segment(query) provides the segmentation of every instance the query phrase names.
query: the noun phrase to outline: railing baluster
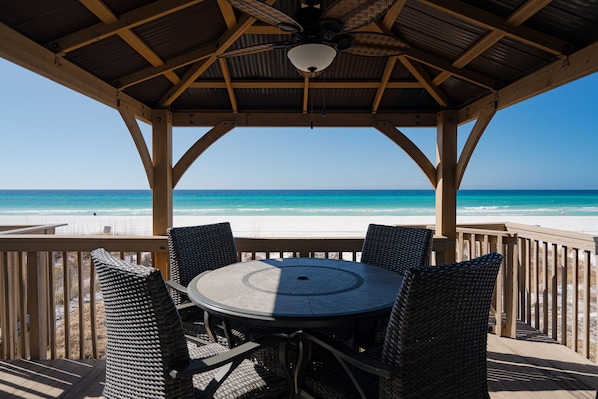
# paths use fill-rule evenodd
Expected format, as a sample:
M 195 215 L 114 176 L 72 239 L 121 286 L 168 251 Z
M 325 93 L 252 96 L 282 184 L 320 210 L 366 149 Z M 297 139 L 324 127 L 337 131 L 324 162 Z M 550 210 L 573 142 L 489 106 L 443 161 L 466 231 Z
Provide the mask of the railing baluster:
M 558 340 L 558 275 L 557 271 L 558 259 L 558 251 L 557 244 L 552 243 L 552 256 L 551 279 L 551 297 L 552 295 L 551 304 L 551 335 L 554 340 Z
M 563 245 L 562 250 L 562 261 L 561 274 L 561 301 L 560 305 L 561 309 L 561 333 L 560 342 L 567 347 L 568 339 L 567 323 L 568 317 L 568 255 L 568 247 Z
M 584 307 L 583 312 L 584 312 L 583 349 L 583 353 L 584 357 L 589 358 L 590 348 L 590 327 L 591 323 L 590 318 L 591 292 L 591 274 L 590 255 L 589 251 L 584 251 Z
M 54 257 L 55 252 L 49 252 L 49 261 L 47 265 L 49 272 L 49 285 L 50 289 L 48 291 L 48 304 L 49 318 L 48 316 L 49 326 L 48 330 L 49 338 L 49 342 L 51 354 L 51 359 L 57 359 L 56 325 L 56 303 L 55 292 L 56 288 L 55 284 L 54 265 L 55 258 Z
M 85 358 L 85 343 L 84 339 L 85 335 L 85 314 L 84 291 L 84 287 L 85 281 L 83 273 L 83 261 L 81 251 L 77 251 L 77 256 L 78 284 L 78 293 L 79 315 L 79 358 Z
M 571 322 L 572 330 L 571 334 L 572 338 L 572 347 L 577 353 L 579 350 L 579 334 L 578 330 L 579 322 L 579 312 L 578 308 L 579 304 L 579 250 L 575 247 L 572 252 L 573 259 L 572 270 L 572 285 L 573 289 L 572 296 L 573 294 L 572 303 L 572 324 Z

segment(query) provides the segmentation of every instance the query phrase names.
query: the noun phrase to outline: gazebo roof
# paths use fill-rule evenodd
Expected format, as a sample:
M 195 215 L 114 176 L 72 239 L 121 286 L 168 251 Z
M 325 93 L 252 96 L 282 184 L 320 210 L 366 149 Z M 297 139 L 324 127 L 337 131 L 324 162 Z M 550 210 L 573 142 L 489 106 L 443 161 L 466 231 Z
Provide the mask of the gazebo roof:
M 293 40 L 291 35 L 241 12 L 224 0 L 28 0 L 0 2 L 1 56 L 115 108 L 126 104 L 138 118 L 149 120 L 149 110 L 164 108 L 172 110 L 174 126 L 213 126 L 224 120 L 235 120 L 238 126 L 369 126 L 376 121 L 385 119 L 395 126 L 435 126 L 437 112 L 444 109 L 459 110 L 459 124 L 475 118 L 488 106 L 502 108 L 598 70 L 598 4 L 593 0 L 508 0 L 504 1 L 400 0 L 378 19 L 358 30 L 390 34 L 408 43 L 409 48 L 404 54 L 384 57 L 366 57 L 339 52 L 332 64 L 317 77 L 306 78 L 299 74 L 287 58 L 285 48 L 225 59 L 217 57 L 226 51 L 264 43 Z M 268 0 L 268 4 L 289 15 L 302 6 L 299 0 Z M 325 9 L 333 2 L 324 0 L 320 8 Z

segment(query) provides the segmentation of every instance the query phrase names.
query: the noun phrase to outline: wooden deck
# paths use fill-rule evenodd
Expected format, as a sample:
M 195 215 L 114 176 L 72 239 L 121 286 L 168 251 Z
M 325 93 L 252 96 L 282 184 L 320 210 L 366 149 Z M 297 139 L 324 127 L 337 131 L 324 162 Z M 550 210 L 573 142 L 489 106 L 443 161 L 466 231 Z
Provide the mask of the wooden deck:
M 491 399 L 527 399 L 540 398 L 544 399 L 595 398 L 598 387 L 598 365 L 588 360 L 541 334 L 519 323 L 517 339 L 503 338 L 490 334 L 488 338 L 488 380 Z M 66 399 L 101 398 L 105 366 L 104 360 L 67 360 L 45 361 L 5 360 L 0 362 L 0 398 L 16 398 L 39 399 L 59 398 Z

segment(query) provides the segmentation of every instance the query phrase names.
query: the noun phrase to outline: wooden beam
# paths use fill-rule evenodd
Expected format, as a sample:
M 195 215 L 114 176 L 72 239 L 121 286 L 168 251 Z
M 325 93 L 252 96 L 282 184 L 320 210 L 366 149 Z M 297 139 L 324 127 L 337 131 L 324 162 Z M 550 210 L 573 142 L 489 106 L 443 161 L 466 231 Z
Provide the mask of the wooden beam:
M 222 121 L 215 126 L 201 137 L 179 160 L 174 167 L 172 175 L 173 185 L 174 189 L 184 174 L 192 164 L 199 156 L 213 144 L 236 126 L 235 121 Z
M 252 81 L 231 81 L 231 87 L 235 89 L 303 89 L 305 86 L 305 80 L 281 81 L 272 80 L 270 81 Z M 376 89 L 380 87 L 380 82 L 374 81 L 364 81 L 360 82 L 348 81 L 309 81 L 308 85 L 310 89 Z M 222 81 L 206 80 L 199 80 L 191 84 L 188 88 L 199 89 L 223 89 L 227 88 L 226 83 Z M 424 87 L 422 83 L 417 81 L 391 81 L 386 84 L 387 88 L 396 89 L 420 89 Z
M 154 169 L 150 153 L 140 128 L 134 115 L 124 101 L 119 102 L 118 110 L 126 125 L 132 137 L 137 149 L 144 167 L 150 188 L 154 188 Z
M 47 43 L 45 46 L 56 53 L 67 53 L 108 37 L 160 18 L 164 16 L 184 9 L 190 6 L 200 3 L 205 0 L 159 0 L 121 15 L 116 22 L 110 24 L 100 23 Z M 102 12 L 99 8 L 95 8 L 98 13 Z
M 406 52 L 405 56 L 414 60 L 432 67 L 441 71 L 446 71 L 457 77 L 475 85 L 479 86 L 488 90 L 493 90 L 504 85 L 503 83 L 495 79 L 465 68 L 460 69 L 452 66 L 451 63 L 442 58 L 430 53 L 414 47 L 412 47 Z
M 210 67 L 217 58 L 217 56 L 225 52 L 245 31 L 249 27 L 257 20 L 255 18 L 244 15 L 233 28 L 226 31 L 217 41 L 217 50 L 207 58 L 190 67 L 182 78 L 180 83 L 174 86 L 163 95 L 159 102 L 162 107 L 167 107 L 173 103 L 189 86 L 194 81 Z M 268 0 L 264 2 L 270 6 L 276 1 L 274 0 Z
M 489 30 L 500 32 L 516 40 L 540 49 L 554 55 L 559 55 L 568 53 L 576 47 L 572 44 L 529 28 L 521 26 L 516 26 L 508 24 L 504 18 L 458 0 L 419 0 L 419 1 L 444 12 L 464 20 L 474 25 L 482 27 Z
M 456 165 L 456 189 L 459 189 L 463 176 L 477 144 L 482 135 L 496 112 L 496 107 L 492 104 L 484 109 L 484 110 L 480 115 L 470 133 Z
M 238 127 L 310 127 L 310 120 L 303 114 L 295 111 L 283 112 L 256 112 L 246 113 L 240 112 L 236 115 L 231 113 L 197 112 L 187 111 L 173 112 L 173 126 L 180 127 L 200 126 L 211 127 L 223 122 L 234 120 Z M 318 112 L 312 116 L 315 126 L 322 127 L 372 127 L 375 122 L 385 121 L 393 126 L 404 127 L 436 127 L 436 112 L 424 111 L 399 112 L 391 111 L 379 112 L 375 115 L 368 111 L 356 112 L 337 112 L 333 110 L 327 110 L 326 116 Z
M 165 61 L 164 65 L 156 67 L 152 66 L 144 69 L 116 79 L 113 82 L 116 87 L 123 89 L 156 77 L 174 69 L 194 63 L 205 59 L 213 55 L 217 50 L 217 43 L 211 43 L 196 49 Z
M 440 106 L 445 107 L 449 107 L 449 101 L 445 94 L 432 82 L 432 80 L 424 69 L 418 64 L 413 62 L 403 55 L 397 57 L 418 81 L 420 81 L 426 90 L 437 102 Z
M 506 35 L 502 32 L 494 31 L 490 31 L 462 54 L 452 63 L 452 67 L 462 68 L 487 50 L 493 45 L 502 39 Z M 516 26 L 520 25 L 552 1 L 553 0 L 529 0 L 521 6 L 506 19 L 506 23 Z M 433 79 L 434 84 L 439 85 L 452 75 L 445 70 Z
M 158 109 L 152 111 L 152 142 L 154 166 L 154 186 L 152 192 L 153 235 L 166 235 L 166 230 L 173 225 L 173 202 L 172 157 L 172 114 L 167 110 Z M 164 277 L 168 279 L 167 258 L 167 253 L 165 257 L 159 257 L 157 261 L 161 262 L 153 267 L 159 268 L 162 272 Z
M 237 22 L 233 7 L 228 1 L 224 0 L 217 0 L 218 6 L 228 28 L 231 29 Z
M 130 30 L 121 30 L 118 34 L 122 39 L 153 66 L 156 67 L 164 64 L 163 60 L 136 34 Z M 83 4 L 101 20 L 106 24 L 114 23 L 118 21 L 118 17 L 102 2 L 99 0 L 80 0 Z M 177 84 L 180 80 L 177 74 L 170 70 L 164 74 L 173 84 Z
M 231 105 L 232 112 L 235 114 L 238 112 L 238 108 L 235 93 L 231 83 L 231 78 L 227 64 L 225 58 L 220 58 L 219 61 L 225 84 Z
M 383 96 L 388 86 L 388 83 L 397 60 L 397 57 L 391 57 L 387 59 L 387 63 L 383 72 L 383 75 L 374 99 L 372 106 L 372 113 L 376 113 L 377 111 Z
M 27 38 L 4 24 L 0 23 L 0 56 L 37 74 L 45 77 L 61 85 L 76 91 L 90 98 L 116 109 L 118 108 L 118 98 L 126 102 L 137 118 L 147 122 L 151 121 L 151 110 L 143 104 L 96 77 Z
M 386 12 L 382 21 L 382 25 L 387 29 L 390 30 L 399 17 L 399 15 L 407 1 L 408 0 L 400 0 L 395 2 L 395 4 Z
M 454 110 L 445 110 L 438 113 L 437 132 L 437 155 L 436 166 L 437 174 L 436 197 L 436 229 L 435 234 L 447 237 L 446 263 L 451 263 L 455 261 L 456 249 L 456 226 L 457 192 L 455 177 L 457 157 L 457 112 Z
M 459 123 L 464 123 L 477 118 L 486 107 L 496 102 L 497 111 L 532 97 L 586 76 L 598 71 L 598 42 L 596 42 L 562 60 L 556 61 L 494 93 L 488 95 L 459 110 Z
M 374 127 L 381 132 L 396 144 L 403 149 L 420 168 L 424 173 L 434 188 L 435 188 L 437 183 L 436 178 L 436 169 L 429 159 L 425 155 L 410 139 L 388 122 L 375 122 Z

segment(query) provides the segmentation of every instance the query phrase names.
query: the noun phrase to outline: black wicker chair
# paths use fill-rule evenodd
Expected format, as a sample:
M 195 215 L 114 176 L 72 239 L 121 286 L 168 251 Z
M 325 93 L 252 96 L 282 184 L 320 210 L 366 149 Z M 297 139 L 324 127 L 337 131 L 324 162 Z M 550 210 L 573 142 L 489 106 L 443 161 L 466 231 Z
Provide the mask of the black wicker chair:
M 422 228 L 369 224 L 362 248 L 361 262 L 383 267 L 404 274 L 409 268 L 419 266 L 428 266 L 430 262 L 433 240 L 433 230 Z M 349 329 L 343 332 L 336 331 L 336 335 L 349 346 L 360 347 L 367 347 L 381 343 L 384 338 L 388 321 L 388 316 L 370 323 L 362 323 L 355 329 L 354 339 L 351 338 Z
M 208 318 L 206 314 L 190 302 L 186 295 L 188 285 L 194 277 L 205 271 L 212 270 L 238 262 L 236 247 L 230 223 L 224 222 L 215 224 L 181 227 L 174 227 L 167 230 L 168 243 L 170 260 L 170 272 L 171 278 L 166 282 L 171 289 L 171 294 L 183 321 L 184 328 L 188 336 L 194 339 L 199 343 L 217 342 L 230 347 L 237 345 L 246 339 L 245 327 L 238 325 L 233 326 L 218 319 Z
M 362 262 L 386 268 L 403 274 L 408 269 L 415 266 L 428 266 L 430 262 L 434 232 L 430 229 L 370 224 L 367 231 L 362 248 L 361 259 Z
M 497 276 L 503 257 L 497 253 L 491 253 L 472 260 L 448 265 L 413 267 L 407 271 L 396 302 L 392 311 L 384 343 L 360 353 L 356 353 L 319 332 L 304 332 L 304 339 L 321 349 L 327 349 L 335 361 L 319 362 L 322 366 L 319 370 L 311 371 L 306 375 L 304 389 L 316 398 L 415 398 L 438 399 L 455 398 L 488 398 L 486 362 L 486 352 L 489 310 Z
M 260 348 L 284 344 L 286 337 L 269 337 L 259 342 L 248 342 L 231 350 L 216 343 L 200 346 L 188 343 L 185 338 L 181 320 L 159 270 L 149 267 L 134 265 L 114 257 L 102 248 L 90 252 L 97 272 L 105 305 L 107 334 L 105 387 L 103 395 L 107 399 L 148 398 L 275 398 L 289 395 L 291 387 L 289 378 L 271 372 L 247 358 Z

